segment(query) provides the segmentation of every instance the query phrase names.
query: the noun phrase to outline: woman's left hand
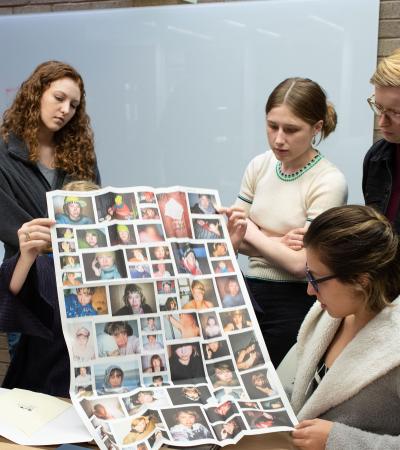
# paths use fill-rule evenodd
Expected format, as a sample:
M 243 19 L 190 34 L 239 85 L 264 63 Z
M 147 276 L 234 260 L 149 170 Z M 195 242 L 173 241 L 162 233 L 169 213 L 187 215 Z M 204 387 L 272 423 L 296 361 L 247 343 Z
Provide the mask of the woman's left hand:
M 328 436 L 333 426 L 333 422 L 320 419 L 315 419 L 311 420 L 305 420 L 296 425 L 294 431 L 292 431 L 293 443 L 295 446 L 302 450 L 324 450 L 327 442 Z

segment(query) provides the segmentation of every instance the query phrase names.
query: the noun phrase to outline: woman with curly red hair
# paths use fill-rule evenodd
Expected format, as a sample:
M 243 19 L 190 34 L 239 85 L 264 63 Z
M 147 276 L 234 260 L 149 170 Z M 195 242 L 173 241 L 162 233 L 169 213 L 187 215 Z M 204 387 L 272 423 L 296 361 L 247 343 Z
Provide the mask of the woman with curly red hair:
M 33 219 L 47 216 L 46 192 L 52 190 L 61 188 L 65 183 L 75 180 L 90 180 L 100 184 L 100 178 L 97 167 L 90 121 L 86 111 L 85 92 L 83 80 L 77 71 L 67 64 L 56 61 L 48 61 L 39 65 L 21 85 L 11 106 L 4 112 L 0 130 L 0 213 L 8 219 L 3 221 L 0 231 L 0 240 L 4 243 L 6 260 L 18 252 L 19 244 L 17 230 L 25 223 Z

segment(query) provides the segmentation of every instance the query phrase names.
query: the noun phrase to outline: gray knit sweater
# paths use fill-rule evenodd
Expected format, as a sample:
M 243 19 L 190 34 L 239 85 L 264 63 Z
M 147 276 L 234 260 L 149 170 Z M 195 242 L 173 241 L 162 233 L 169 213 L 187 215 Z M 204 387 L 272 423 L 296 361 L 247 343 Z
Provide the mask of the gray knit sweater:
M 358 333 L 337 358 L 315 391 L 307 398 L 307 388 L 313 376 L 318 363 L 324 355 L 340 324 L 340 319 L 334 319 L 322 310 L 318 301 L 312 308 L 305 319 L 299 333 L 297 346 L 299 362 L 292 398 L 292 405 L 300 421 L 306 419 L 319 418 L 335 422 L 329 435 L 326 450 L 400 450 L 400 298 L 396 298 L 391 307 L 387 307 L 374 318 Z

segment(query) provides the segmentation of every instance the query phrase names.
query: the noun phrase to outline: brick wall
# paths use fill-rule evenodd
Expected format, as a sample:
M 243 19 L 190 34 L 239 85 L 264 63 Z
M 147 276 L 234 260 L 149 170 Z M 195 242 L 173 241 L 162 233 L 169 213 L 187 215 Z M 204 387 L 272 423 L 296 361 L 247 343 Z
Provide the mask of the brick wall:
M 42 12 L 62 11 L 71 10 L 82 10 L 148 6 L 181 4 L 189 4 L 185 1 L 181 0 L 105 0 L 99 1 L 77 0 L 0 0 L 0 15 Z M 380 0 L 379 34 L 378 45 L 378 53 L 377 58 L 390 54 L 396 48 L 400 47 L 400 0 Z M 5 349 L 6 343 L 4 337 L 0 336 L 0 384 L 2 380 L 7 366 L 7 357 Z M 211 3 L 213 0 L 198 0 L 198 3 Z M 374 140 L 379 139 L 379 134 L 375 128 Z M 225 0 L 214 0 L 221 2 Z

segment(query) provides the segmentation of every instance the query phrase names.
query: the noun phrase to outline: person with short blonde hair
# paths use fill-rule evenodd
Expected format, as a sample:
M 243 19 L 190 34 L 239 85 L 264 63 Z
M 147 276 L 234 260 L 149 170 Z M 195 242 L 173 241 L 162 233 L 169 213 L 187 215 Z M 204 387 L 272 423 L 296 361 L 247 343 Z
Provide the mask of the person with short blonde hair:
M 382 138 L 373 144 L 364 158 L 362 188 L 366 205 L 373 207 L 386 216 L 396 229 L 397 233 L 400 233 L 400 114 L 400 49 L 396 49 L 393 53 L 380 61 L 370 81 L 374 86 L 374 93 L 367 99 L 370 106 L 377 117 L 377 122 Z

